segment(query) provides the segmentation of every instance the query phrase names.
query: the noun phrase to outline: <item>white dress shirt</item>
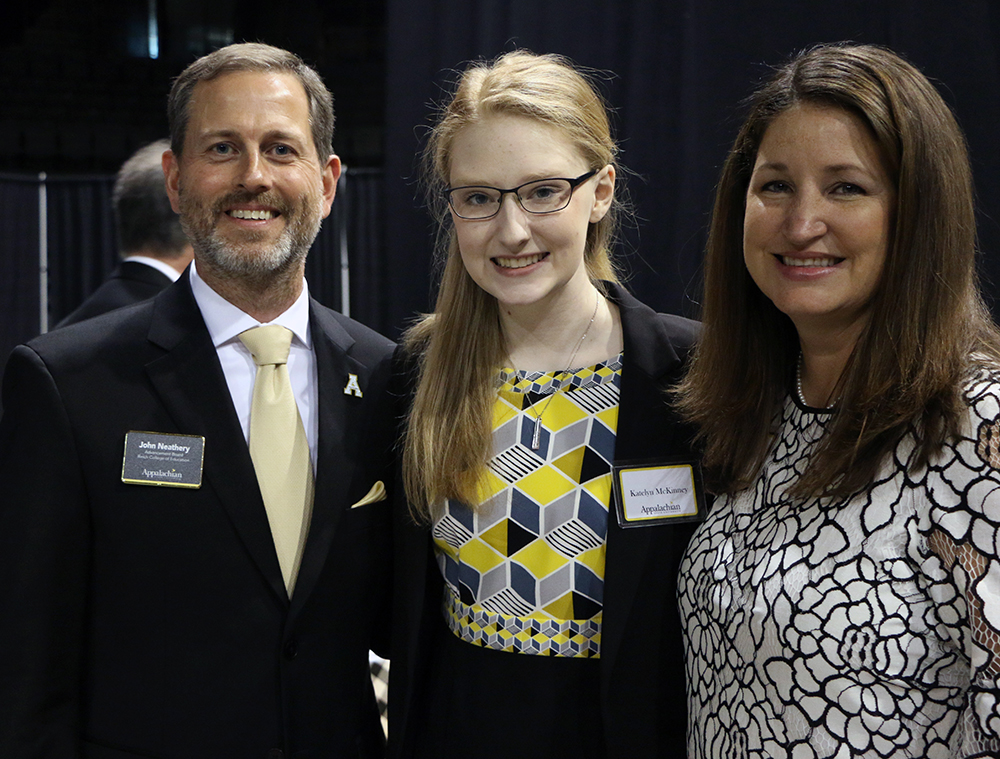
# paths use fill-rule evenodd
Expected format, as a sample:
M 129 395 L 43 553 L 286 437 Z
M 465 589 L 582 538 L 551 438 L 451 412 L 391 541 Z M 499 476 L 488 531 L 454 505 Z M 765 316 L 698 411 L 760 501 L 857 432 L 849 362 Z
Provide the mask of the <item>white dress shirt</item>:
M 174 267 L 158 259 L 152 257 L 139 255 L 134 255 L 123 258 L 123 262 L 136 262 L 144 264 L 153 268 L 167 276 L 173 282 L 179 279 L 181 272 L 177 271 Z
M 197 273 L 196 265 L 193 261 L 190 267 L 190 282 L 193 294 L 217 351 L 244 437 L 248 442 L 250 427 L 250 413 L 256 369 L 251 353 L 238 337 L 240 333 L 262 324 L 225 299 L 204 282 Z M 303 291 L 293 305 L 271 322 L 288 328 L 293 334 L 287 366 L 293 391 L 308 441 L 314 474 L 317 462 L 318 418 L 317 372 L 309 325 L 309 299 L 307 283 L 303 279 Z

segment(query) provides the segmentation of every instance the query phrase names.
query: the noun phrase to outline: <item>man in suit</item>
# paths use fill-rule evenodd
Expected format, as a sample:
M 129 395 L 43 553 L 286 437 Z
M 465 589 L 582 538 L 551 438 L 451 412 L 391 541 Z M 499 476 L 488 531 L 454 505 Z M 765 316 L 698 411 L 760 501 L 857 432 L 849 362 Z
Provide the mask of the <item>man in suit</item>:
M 72 312 L 57 324 L 56 329 L 103 313 L 153 297 L 178 278 L 193 258 L 193 250 L 184 233 L 177 213 L 173 210 L 165 189 L 162 168 L 162 155 L 169 147 L 169 140 L 163 139 L 144 146 L 127 159 L 118 172 L 112 194 L 119 248 L 123 260 L 109 278 Z
M 41 336 L 12 352 L 4 382 L 5 415 L 0 422 L 0 754 L 5 759 L 138 759 L 272 759 L 383 756 L 384 741 L 368 669 L 368 648 L 383 650 L 390 563 L 386 487 L 393 424 L 385 390 L 392 342 L 309 299 L 303 276 L 305 254 L 332 204 L 341 163 L 332 152 L 332 99 L 316 73 L 293 54 L 262 44 L 230 45 L 195 62 L 175 81 L 170 97 L 171 149 L 162 155 L 167 190 L 195 250 L 195 262 L 177 282 L 150 300 Z M 285 336 L 284 358 L 265 358 L 259 328 Z M 264 421 L 286 425 L 291 437 L 254 434 Z M 278 419 L 262 409 L 290 404 L 290 414 Z

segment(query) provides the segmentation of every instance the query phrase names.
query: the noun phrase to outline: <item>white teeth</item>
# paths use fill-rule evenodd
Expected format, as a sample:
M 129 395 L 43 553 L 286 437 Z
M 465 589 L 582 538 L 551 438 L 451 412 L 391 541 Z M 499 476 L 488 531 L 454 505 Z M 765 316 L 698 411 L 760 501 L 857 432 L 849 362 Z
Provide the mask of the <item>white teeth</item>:
M 781 259 L 783 264 L 787 266 L 802 267 L 827 267 L 836 265 L 840 259 L 832 258 L 811 258 L 805 259 L 782 256 Z
M 505 258 L 497 257 L 493 259 L 496 264 L 503 268 L 513 269 L 517 269 L 526 267 L 536 263 L 544 257 L 544 254 L 535 254 L 533 255 L 515 258 Z
M 254 210 L 234 209 L 228 213 L 233 217 L 241 219 L 264 220 L 270 219 L 274 217 L 273 211 L 267 210 Z

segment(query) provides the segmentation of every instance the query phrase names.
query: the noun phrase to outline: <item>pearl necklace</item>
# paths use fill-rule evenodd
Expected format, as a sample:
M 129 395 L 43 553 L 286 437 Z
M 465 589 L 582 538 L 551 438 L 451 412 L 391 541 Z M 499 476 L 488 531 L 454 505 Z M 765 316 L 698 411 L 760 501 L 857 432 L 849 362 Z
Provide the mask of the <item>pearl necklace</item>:
M 814 408 L 805 401 L 802 386 L 802 367 L 804 362 L 802 354 L 800 351 L 797 363 L 796 374 L 796 384 L 797 398 L 804 407 Z M 829 410 L 833 409 L 838 399 L 836 397 L 831 403 L 822 408 Z
M 556 373 L 553 378 L 553 386 L 559 377 L 566 375 L 573 367 L 573 363 L 595 319 L 601 295 L 595 291 L 595 306 L 591 317 L 583 333 L 579 339 L 569 359 L 565 364 L 568 368 Z M 541 419 L 548 407 L 559 390 L 554 389 L 542 406 L 540 411 L 535 412 L 535 419 L 531 445 L 532 451 L 540 449 Z M 512 359 L 508 357 L 517 375 L 518 370 Z M 534 411 L 536 406 L 532 405 L 530 410 Z

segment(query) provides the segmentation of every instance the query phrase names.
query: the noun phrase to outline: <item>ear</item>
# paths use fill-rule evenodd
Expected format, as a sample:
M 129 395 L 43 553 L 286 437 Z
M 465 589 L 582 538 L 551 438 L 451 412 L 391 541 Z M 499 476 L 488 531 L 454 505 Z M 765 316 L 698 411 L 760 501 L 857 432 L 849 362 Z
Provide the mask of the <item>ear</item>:
M 322 218 L 326 218 L 329 215 L 336 192 L 337 183 L 342 171 L 341 161 L 337 155 L 331 153 L 322 169 L 322 186 L 323 208 Z
M 175 213 L 180 214 L 179 197 L 179 162 L 172 150 L 168 149 L 162 155 L 161 163 L 164 175 L 167 194 L 170 200 L 171 206 Z
M 616 173 L 614 166 L 609 164 L 602 169 L 597 175 L 597 182 L 594 190 L 595 200 L 589 219 L 590 223 L 595 223 L 603 219 L 610 209 L 613 202 Z

